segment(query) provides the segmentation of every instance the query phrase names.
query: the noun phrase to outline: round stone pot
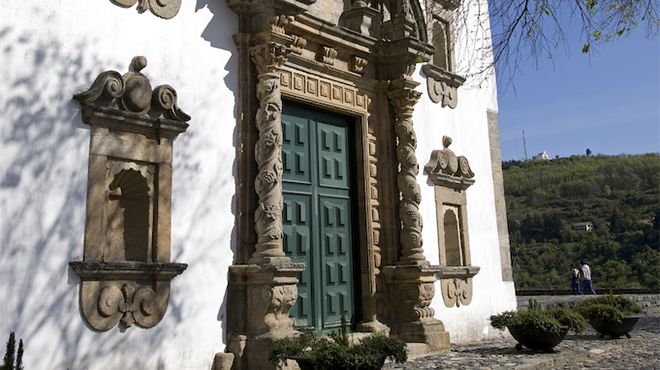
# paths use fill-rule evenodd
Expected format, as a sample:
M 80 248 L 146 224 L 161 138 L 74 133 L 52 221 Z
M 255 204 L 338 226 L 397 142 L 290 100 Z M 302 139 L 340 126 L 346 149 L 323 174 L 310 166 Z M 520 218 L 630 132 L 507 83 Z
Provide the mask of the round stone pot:
M 568 327 L 561 327 L 560 333 L 556 334 L 547 332 L 535 332 L 525 331 L 508 328 L 513 337 L 518 343 L 515 347 L 521 351 L 523 346 L 533 350 L 552 352 L 557 345 L 563 341 L 568 331 Z
M 621 323 L 619 323 L 612 321 L 601 321 L 591 320 L 589 321 L 591 325 L 600 335 L 602 338 L 606 335 L 610 336 L 613 338 L 618 338 L 625 335 L 628 339 L 631 337 L 629 333 L 634 327 L 640 318 L 640 315 L 633 315 L 624 317 Z

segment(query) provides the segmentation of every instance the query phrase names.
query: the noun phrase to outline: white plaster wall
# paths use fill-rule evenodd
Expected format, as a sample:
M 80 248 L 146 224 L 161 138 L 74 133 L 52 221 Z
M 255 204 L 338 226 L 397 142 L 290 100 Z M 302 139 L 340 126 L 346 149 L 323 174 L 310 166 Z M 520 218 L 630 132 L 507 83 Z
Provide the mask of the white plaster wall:
M 502 280 L 492 174 L 487 114 L 488 109 L 497 111 L 496 88 L 494 75 L 489 76 L 479 84 L 470 79 L 458 92 L 458 106 L 454 110 L 429 101 L 425 79 L 417 69 L 416 78 L 421 84 L 417 89 L 424 94 L 415 109 L 414 123 L 418 139 L 417 157 L 420 164 L 418 181 L 422 188 L 422 202 L 420 209 L 424 221 L 423 236 L 426 256 L 432 264 L 439 264 L 439 254 L 434 189 L 423 169 L 433 150 L 442 149 L 442 136 L 447 135 L 453 138 L 453 144 L 449 147 L 458 155 L 466 155 L 475 174 L 475 183 L 467 191 L 468 228 L 472 264 L 481 267 L 480 271 L 473 279 L 473 299 L 469 306 L 447 308 L 442 301 L 440 282 L 436 282 L 436 295 L 432 303 L 437 318 L 443 321 L 445 327 L 450 333 L 452 343 L 466 343 L 501 334 L 489 325 L 488 317 L 494 313 L 515 309 L 516 301 L 513 283 Z M 474 63 L 474 55 L 468 51 L 479 48 L 458 48 L 456 58 L 458 70 L 467 71 Z M 467 37 L 474 34 L 475 29 L 469 27 L 456 36 L 459 44 L 470 40 L 478 45 L 488 43 L 489 39 Z
M 4 0 L 0 15 L 0 262 L 0 344 L 5 342 L 10 329 L 25 341 L 25 369 L 209 369 L 215 352 L 223 350 L 223 318 L 227 269 L 232 260 L 235 132 L 234 94 L 237 90 L 237 65 L 232 38 L 238 22 L 223 0 L 184 0 L 180 13 L 172 20 L 162 20 L 147 12 L 139 15 L 135 8 L 123 9 L 105 0 L 68 1 Z M 95 333 L 86 327 L 78 310 L 78 277 L 68 269 L 68 261 L 82 258 L 89 130 L 81 121 L 78 105 L 71 95 L 90 86 L 97 74 L 110 68 L 125 73 L 133 55 L 146 55 L 150 63 L 144 71 L 151 79 L 153 86 L 166 82 L 177 89 L 181 108 L 192 116 L 189 130 L 175 141 L 172 225 L 172 260 L 189 263 L 189 269 L 173 281 L 169 308 L 162 322 L 153 329 L 130 328 L 122 332 L 116 327 L 105 333 Z

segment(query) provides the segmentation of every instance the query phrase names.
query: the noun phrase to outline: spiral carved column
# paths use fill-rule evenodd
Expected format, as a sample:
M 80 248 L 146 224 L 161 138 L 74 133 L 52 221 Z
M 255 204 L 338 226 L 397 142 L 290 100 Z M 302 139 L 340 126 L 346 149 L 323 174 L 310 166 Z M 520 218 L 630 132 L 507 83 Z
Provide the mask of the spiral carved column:
M 271 42 L 256 46 L 251 49 L 251 55 L 258 72 L 257 95 L 259 106 L 256 117 L 256 123 L 259 134 L 259 138 L 255 147 L 255 156 L 258 166 L 258 171 L 255 181 L 255 189 L 258 195 L 258 206 L 255 212 L 255 228 L 258 238 L 254 253 L 251 258 L 251 262 L 265 262 L 274 257 L 284 257 L 283 246 L 282 211 L 283 207 L 282 186 L 282 162 L 281 158 L 282 136 L 281 120 L 282 104 L 280 85 L 280 75 L 276 72 L 285 62 L 289 53 L 288 48 L 283 45 Z
M 400 262 L 407 263 L 420 263 L 425 261 L 422 245 L 422 220 L 419 210 L 419 205 L 421 201 L 421 191 L 416 179 L 419 172 L 419 166 L 416 157 L 417 140 L 412 121 L 414 106 L 421 97 L 421 93 L 414 90 L 418 83 L 407 79 L 391 81 L 388 95 L 395 114 L 395 133 L 397 138 L 396 153 L 399 169 L 397 176 L 397 185 L 400 193 L 399 216 L 401 223 L 400 241 L 401 247 Z

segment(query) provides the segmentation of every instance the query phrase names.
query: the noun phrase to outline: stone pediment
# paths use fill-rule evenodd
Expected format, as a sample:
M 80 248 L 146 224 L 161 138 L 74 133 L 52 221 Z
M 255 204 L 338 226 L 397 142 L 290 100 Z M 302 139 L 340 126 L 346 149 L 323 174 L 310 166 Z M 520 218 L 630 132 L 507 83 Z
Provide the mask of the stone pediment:
M 468 159 L 464 156 L 456 156 L 454 152 L 448 148 L 452 144 L 452 139 L 447 136 L 443 136 L 443 143 L 444 149 L 440 150 L 434 150 L 431 154 L 431 158 L 424 168 L 428 175 L 430 180 L 436 185 L 443 186 L 456 189 L 465 190 L 474 183 L 474 174 L 470 167 Z
M 190 117 L 178 107 L 176 91 L 169 85 L 164 84 L 152 89 L 149 79 L 141 71 L 147 66 L 147 59 L 141 56 L 133 57 L 130 67 L 130 71 L 122 75 L 116 71 L 105 71 L 99 75 L 88 90 L 73 96 L 80 103 L 83 111 L 83 120 L 90 125 L 98 125 L 111 126 L 115 129 L 146 134 L 152 133 L 157 135 L 171 138 L 186 130 Z

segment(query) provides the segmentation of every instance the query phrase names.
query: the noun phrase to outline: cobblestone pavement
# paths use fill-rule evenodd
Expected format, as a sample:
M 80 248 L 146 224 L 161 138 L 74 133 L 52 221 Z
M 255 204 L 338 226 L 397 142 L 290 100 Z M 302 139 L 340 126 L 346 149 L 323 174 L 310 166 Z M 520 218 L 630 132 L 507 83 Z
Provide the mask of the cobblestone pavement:
M 414 369 L 419 370 L 442 369 L 480 369 L 484 370 L 507 369 L 660 369 L 660 315 L 642 317 L 631 334 L 632 338 L 612 339 L 599 338 L 592 328 L 579 335 L 570 335 L 556 348 L 554 353 L 540 353 L 525 349 L 517 351 L 515 347 L 516 342 L 511 338 L 466 345 L 453 345 L 450 353 L 421 357 L 402 364 L 387 363 L 384 369 Z

